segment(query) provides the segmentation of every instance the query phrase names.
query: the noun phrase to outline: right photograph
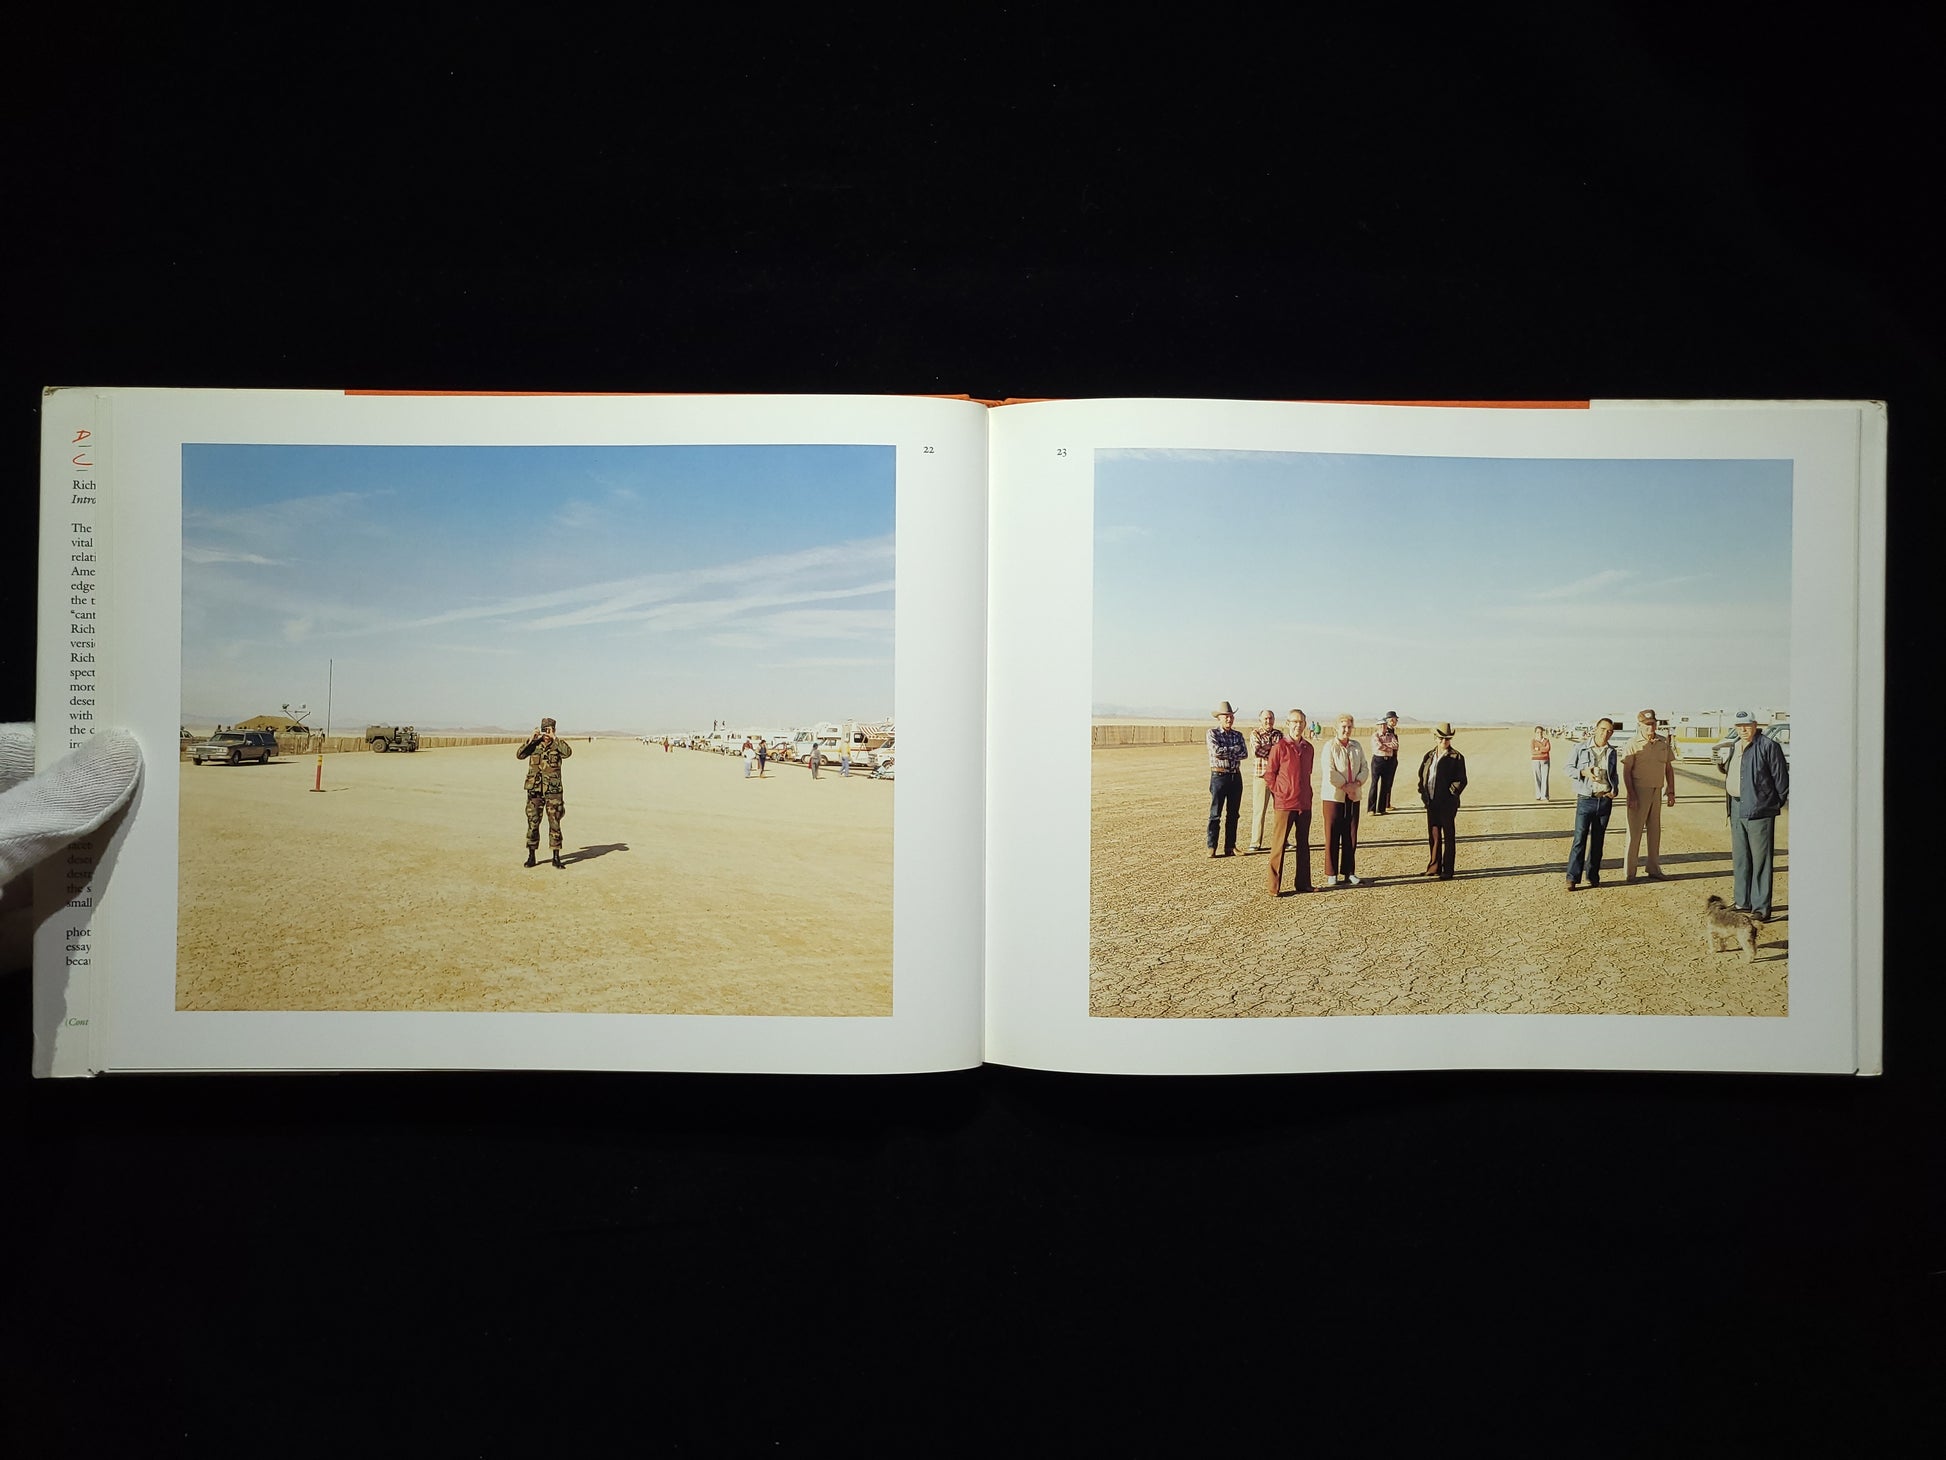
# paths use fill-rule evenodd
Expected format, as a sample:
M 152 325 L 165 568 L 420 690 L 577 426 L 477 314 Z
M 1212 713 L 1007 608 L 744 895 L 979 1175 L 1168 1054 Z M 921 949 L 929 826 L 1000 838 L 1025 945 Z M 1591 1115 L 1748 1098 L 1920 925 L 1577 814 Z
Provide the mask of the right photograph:
M 1784 1017 L 1788 1012 L 1792 464 L 1787 460 L 1589 460 L 1122 449 L 1095 453 L 1089 1011 L 1094 1017 L 1183 1018 L 1486 1013 Z

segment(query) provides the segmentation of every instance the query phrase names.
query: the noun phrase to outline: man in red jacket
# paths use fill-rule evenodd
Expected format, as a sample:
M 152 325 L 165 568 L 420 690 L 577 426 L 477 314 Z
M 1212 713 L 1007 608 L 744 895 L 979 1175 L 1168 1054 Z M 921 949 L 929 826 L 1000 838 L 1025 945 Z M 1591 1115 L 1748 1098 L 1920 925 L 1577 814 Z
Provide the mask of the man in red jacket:
M 1284 737 L 1273 747 L 1264 770 L 1274 809 L 1269 844 L 1268 885 L 1272 897 L 1280 896 L 1286 840 L 1295 840 L 1294 892 L 1312 892 L 1309 833 L 1312 813 L 1312 783 L 1316 749 L 1306 737 L 1306 720 L 1303 710 L 1292 710 Z

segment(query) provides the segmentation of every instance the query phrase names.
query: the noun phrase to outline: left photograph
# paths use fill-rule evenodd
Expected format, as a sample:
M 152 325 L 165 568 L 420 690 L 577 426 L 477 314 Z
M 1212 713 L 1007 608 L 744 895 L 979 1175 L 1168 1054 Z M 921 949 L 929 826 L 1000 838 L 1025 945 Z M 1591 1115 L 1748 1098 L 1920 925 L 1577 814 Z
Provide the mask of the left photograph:
M 182 447 L 182 684 L 176 1008 L 187 1011 L 414 1011 L 888 1017 L 892 1014 L 896 452 L 889 446 L 310 446 L 218 444 Z

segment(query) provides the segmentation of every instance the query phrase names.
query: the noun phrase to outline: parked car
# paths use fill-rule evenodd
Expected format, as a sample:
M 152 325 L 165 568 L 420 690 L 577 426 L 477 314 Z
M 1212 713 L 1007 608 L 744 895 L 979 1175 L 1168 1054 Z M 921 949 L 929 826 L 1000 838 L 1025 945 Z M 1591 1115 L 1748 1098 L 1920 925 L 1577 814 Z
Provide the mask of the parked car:
M 1734 731 L 1712 746 L 1712 759 L 1719 772 L 1725 772 L 1732 752 L 1739 738 Z M 1790 725 L 1786 723 L 1773 723 L 1760 731 L 1764 736 L 1776 743 L 1783 752 L 1788 763 L 1790 756 Z
M 236 765 L 251 759 L 265 763 L 277 754 L 278 746 L 274 732 L 262 730 L 220 732 L 191 748 L 192 761 L 199 766 L 208 762 Z

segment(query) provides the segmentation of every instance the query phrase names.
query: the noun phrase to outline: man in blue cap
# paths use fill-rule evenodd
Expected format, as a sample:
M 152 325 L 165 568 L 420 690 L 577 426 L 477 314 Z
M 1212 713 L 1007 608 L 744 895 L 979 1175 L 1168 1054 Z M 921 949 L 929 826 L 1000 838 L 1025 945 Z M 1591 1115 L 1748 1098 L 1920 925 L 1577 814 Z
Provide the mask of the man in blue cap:
M 1726 763 L 1726 795 L 1733 867 L 1733 907 L 1767 921 L 1771 914 L 1773 861 L 1776 819 L 1789 797 L 1789 762 L 1776 742 L 1761 733 L 1762 724 L 1749 710 L 1740 710 L 1733 723 L 1738 739 Z

